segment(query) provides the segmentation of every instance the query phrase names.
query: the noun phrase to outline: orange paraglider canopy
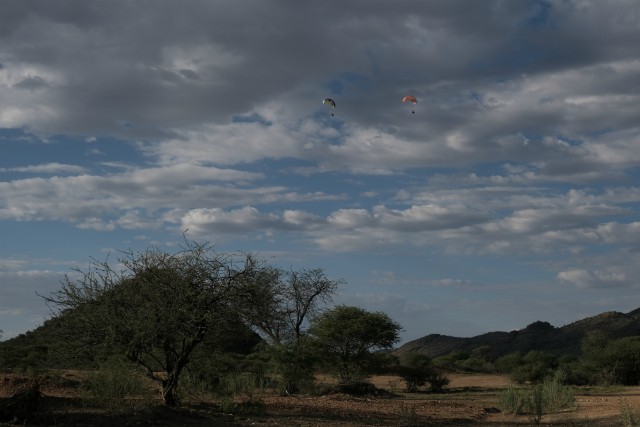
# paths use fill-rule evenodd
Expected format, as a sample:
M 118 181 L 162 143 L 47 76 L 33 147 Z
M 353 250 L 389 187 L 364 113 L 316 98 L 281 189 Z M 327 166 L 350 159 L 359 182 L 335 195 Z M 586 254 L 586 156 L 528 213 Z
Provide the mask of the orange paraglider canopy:
M 418 103 L 417 102 L 417 98 L 411 95 L 406 95 L 402 100 L 403 103 L 407 102 L 411 102 L 414 104 Z M 412 108 L 412 114 L 415 114 L 415 112 Z

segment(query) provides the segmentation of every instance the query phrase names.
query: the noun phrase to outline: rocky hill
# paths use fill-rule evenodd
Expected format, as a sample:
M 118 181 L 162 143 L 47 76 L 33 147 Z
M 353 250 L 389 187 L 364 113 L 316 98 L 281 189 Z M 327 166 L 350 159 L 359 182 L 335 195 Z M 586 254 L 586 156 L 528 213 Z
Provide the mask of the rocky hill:
M 508 332 L 492 332 L 468 338 L 461 338 L 437 334 L 433 334 L 408 342 L 395 351 L 398 356 L 408 352 L 419 352 L 433 358 L 458 350 L 469 352 L 480 347 L 489 347 L 489 357 L 499 357 L 506 354 L 518 351 L 524 354 L 532 350 L 540 350 L 558 354 L 572 354 L 577 355 L 580 351 L 581 342 L 588 332 L 599 331 L 611 339 L 619 338 L 627 336 L 640 335 L 640 308 L 627 313 L 613 312 L 607 312 L 580 320 L 561 327 L 555 327 L 548 322 L 537 321 L 520 330 Z

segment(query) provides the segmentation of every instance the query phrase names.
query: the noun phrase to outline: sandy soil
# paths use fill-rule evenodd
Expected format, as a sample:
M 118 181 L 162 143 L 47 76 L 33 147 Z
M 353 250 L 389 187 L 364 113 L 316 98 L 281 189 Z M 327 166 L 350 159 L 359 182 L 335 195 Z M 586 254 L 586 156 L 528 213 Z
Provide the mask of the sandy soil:
M 178 409 L 167 408 L 160 405 L 147 405 L 142 409 L 119 414 L 108 414 L 103 410 L 85 407 L 79 398 L 79 386 L 82 380 L 82 373 L 66 372 L 55 377 L 44 377 L 39 380 L 46 418 L 39 420 L 47 424 L 82 426 L 248 426 L 252 425 L 302 427 L 430 426 L 449 425 L 484 425 L 503 426 L 532 424 L 528 416 L 517 416 L 501 413 L 497 408 L 498 393 L 510 383 L 505 375 L 472 375 L 452 374 L 447 394 L 407 394 L 400 392 L 403 384 L 398 377 L 380 376 L 372 379 L 377 387 L 396 393 L 394 397 L 356 397 L 338 394 L 309 397 L 283 397 L 265 394 L 259 397 L 257 406 L 237 400 L 241 412 L 234 415 L 222 413 L 217 402 L 209 400 L 189 403 Z M 576 408 L 566 412 L 544 415 L 541 422 L 545 425 L 590 426 L 611 426 L 622 425 L 621 402 L 628 404 L 636 413 L 640 412 L 640 387 L 621 387 L 613 389 L 581 388 L 576 389 Z M 0 403 L 16 392 L 29 386 L 32 380 L 15 375 L 0 376 Z

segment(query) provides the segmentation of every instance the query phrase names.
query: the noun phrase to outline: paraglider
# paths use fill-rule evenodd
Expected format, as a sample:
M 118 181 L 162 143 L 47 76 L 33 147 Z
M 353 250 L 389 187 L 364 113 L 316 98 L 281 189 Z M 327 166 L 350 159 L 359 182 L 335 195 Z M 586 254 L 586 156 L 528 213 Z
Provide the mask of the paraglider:
M 407 102 L 411 102 L 414 106 L 417 102 L 417 100 L 414 96 L 410 95 L 406 95 L 402 100 L 403 103 Z M 412 108 L 412 114 L 415 114 L 415 112 Z
M 325 98 L 322 103 L 329 106 L 333 109 L 337 108 L 336 107 L 336 104 L 334 100 L 330 98 Z M 331 116 L 334 116 L 334 114 L 332 111 Z

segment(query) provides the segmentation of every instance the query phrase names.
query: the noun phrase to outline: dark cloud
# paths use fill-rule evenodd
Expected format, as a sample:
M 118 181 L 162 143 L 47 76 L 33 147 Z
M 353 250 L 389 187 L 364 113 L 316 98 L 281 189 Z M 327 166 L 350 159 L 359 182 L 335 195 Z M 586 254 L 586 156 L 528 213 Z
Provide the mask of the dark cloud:
M 476 2 L 368 1 L 301 3 L 288 1 L 235 3 L 230 1 L 194 2 L 187 7 L 168 1 L 145 1 L 112 3 L 64 1 L 53 4 L 43 1 L 28 1 L 5 4 L 0 24 L 3 43 L 2 60 L 8 70 L 33 67 L 51 75 L 24 76 L 15 87 L 38 84 L 51 89 L 42 95 L 42 101 L 55 106 L 58 115 L 30 118 L 14 123 L 45 132 L 88 132 L 92 129 L 120 134 L 136 129 L 157 130 L 170 127 L 187 127 L 208 122 L 224 123 L 234 114 L 243 114 L 287 92 L 301 93 L 296 105 L 306 103 L 302 93 L 338 90 L 350 117 L 371 126 L 397 108 L 395 101 L 407 91 L 414 91 L 427 102 L 433 95 L 437 103 L 423 112 L 433 113 L 432 126 L 454 127 L 470 116 L 459 102 L 454 102 L 455 109 L 442 110 L 447 100 L 438 99 L 438 86 L 455 84 L 458 95 L 480 90 L 499 80 L 624 59 L 638 52 L 631 42 L 640 30 L 625 13 L 629 6 L 623 3 L 583 8 L 579 3 L 511 2 L 489 1 Z M 582 31 L 600 14 L 607 19 L 596 31 Z M 550 118 L 546 114 L 530 123 L 531 127 Z M 615 83 L 620 91 L 630 76 Z M 127 130 L 117 124 L 124 121 L 133 125 Z

